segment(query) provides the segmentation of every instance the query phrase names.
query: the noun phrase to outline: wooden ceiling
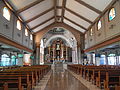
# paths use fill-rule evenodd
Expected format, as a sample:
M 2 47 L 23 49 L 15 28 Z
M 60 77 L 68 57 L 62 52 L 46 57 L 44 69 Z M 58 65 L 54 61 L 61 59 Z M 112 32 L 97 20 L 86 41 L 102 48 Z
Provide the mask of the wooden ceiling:
M 58 22 L 66 24 L 74 28 L 82 33 L 84 33 L 97 21 L 98 21 L 101 16 L 110 8 L 112 4 L 113 4 L 118 0 L 3 0 L 13 11 L 15 14 L 16 15 L 21 18 L 23 23 L 34 33 L 36 33 L 48 26 L 55 23 L 59 23 Z

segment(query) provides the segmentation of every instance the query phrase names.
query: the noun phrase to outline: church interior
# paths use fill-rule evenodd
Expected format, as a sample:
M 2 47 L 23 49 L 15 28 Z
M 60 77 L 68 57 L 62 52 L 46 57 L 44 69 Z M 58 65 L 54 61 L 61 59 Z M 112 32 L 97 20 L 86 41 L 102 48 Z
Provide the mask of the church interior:
M 0 90 L 120 90 L 120 28 L 120 0 L 0 0 Z

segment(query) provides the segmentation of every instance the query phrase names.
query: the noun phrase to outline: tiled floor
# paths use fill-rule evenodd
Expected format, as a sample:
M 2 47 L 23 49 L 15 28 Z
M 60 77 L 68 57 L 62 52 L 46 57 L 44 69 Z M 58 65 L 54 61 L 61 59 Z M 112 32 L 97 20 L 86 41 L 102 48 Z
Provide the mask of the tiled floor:
M 88 90 L 80 81 L 75 78 L 72 74 L 67 71 L 63 69 L 62 64 L 59 64 L 55 65 L 55 66 L 51 76 L 50 80 L 49 80 L 47 85 L 46 86 L 45 90 Z

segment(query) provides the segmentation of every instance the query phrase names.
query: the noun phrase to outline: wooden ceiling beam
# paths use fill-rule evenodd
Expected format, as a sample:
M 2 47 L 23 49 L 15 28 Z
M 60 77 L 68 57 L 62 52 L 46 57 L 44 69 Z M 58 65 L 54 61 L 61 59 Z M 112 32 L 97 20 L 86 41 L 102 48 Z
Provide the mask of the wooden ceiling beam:
M 43 30 L 49 27 L 54 24 L 56 23 L 54 22 L 45 27 L 41 30 L 38 31 L 34 33 L 34 35 Z
M 103 13 L 102 12 L 102 11 L 99 10 L 88 4 L 81 0 L 74 0 L 86 7 L 99 14 Z
M 34 20 L 47 13 L 54 9 L 54 7 L 51 8 L 43 12 L 32 18 L 24 22 L 27 23 L 28 23 Z
M 67 11 L 73 14 L 86 21 L 91 24 L 93 23 L 93 22 L 86 18 L 82 16 L 71 10 L 67 8 L 65 8 Z
M 57 9 L 62 9 L 62 6 L 57 6 Z
M 34 2 L 18 10 L 17 13 L 20 13 L 36 5 L 45 0 L 38 0 Z
M 62 24 L 63 24 L 79 32 L 83 34 L 84 33 L 79 30 L 63 22 Z
M 65 10 L 65 8 L 67 0 L 63 0 L 62 5 L 62 12 L 61 21 L 63 22 Z
M 64 18 L 72 23 L 85 30 L 88 30 L 86 28 L 78 24 L 71 20 L 66 17 L 64 17 Z
M 44 24 L 53 19 L 54 19 L 54 16 L 41 23 L 37 25 L 30 29 L 33 30 L 38 27 Z
M 57 14 L 57 0 L 54 0 L 54 10 L 55 22 L 57 22 L 57 16 L 56 18 Z
M 56 17 L 60 18 L 62 17 L 58 15 Z

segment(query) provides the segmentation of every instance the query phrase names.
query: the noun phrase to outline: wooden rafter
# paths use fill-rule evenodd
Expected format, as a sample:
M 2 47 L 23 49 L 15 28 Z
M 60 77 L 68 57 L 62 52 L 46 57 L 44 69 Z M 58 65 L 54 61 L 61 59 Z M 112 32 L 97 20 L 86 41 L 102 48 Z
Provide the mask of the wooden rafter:
M 112 6 L 113 5 L 117 2 L 115 1 L 119 1 L 117 0 L 112 0 L 112 1 L 103 11 L 99 16 L 100 17 L 97 17 L 94 21 L 91 26 L 89 26 L 88 30 L 101 18 Z
M 61 18 L 61 16 L 56 16 L 57 18 Z
M 56 23 L 54 22 L 45 27 L 43 29 L 36 32 L 33 34 L 36 34 L 41 31 L 49 27 L 54 24 Z
M 81 31 L 77 29 L 63 22 L 62 24 L 63 24 L 79 32 L 83 34 L 84 33 L 80 32 Z
M 24 22 L 28 23 L 34 20 L 47 13 L 54 9 L 54 7 L 51 8 L 43 12 L 32 18 Z
M 38 0 L 34 2 L 18 10 L 17 13 L 20 13 L 36 5 L 45 0 Z
M 81 0 L 74 0 L 81 4 L 90 9 L 99 14 L 103 13 L 99 10 L 88 4 Z
M 45 30 L 49 28 L 49 29 L 52 28 L 60 26 L 61 27 L 66 28 L 64 27 L 70 28 L 78 32 L 78 33 L 82 33 L 80 31 L 74 28 L 63 22 L 64 23 L 60 22 L 55 22 L 57 23 L 54 22 L 52 23 L 40 30 L 36 32 L 34 32 L 34 36 L 35 35 L 41 31 Z
M 57 14 L 57 0 L 54 0 L 54 10 L 55 22 L 57 22 L 57 16 L 56 18 Z
M 57 9 L 62 9 L 62 6 L 57 6 Z
M 73 14 L 86 21 L 91 24 L 93 23 L 93 22 L 86 18 L 82 16 L 71 10 L 67 8 L 65 8 L 66 10 Z
M 86 28 L 78 24 L 71 20 L 66 17 L 64 17 L 64 18 L 72 23 L 85 30 L 88 30 Z
M 53 19 L 54 19 L 54 16 L 41 23 L 37 25 L 30 29 L 33 30 L 38 27 L 44 24 Z
M 65 10 L 65 7 L 67 0 L 63 0 L 62 7 L 62 12 L 61 21 L 63 22 Z

